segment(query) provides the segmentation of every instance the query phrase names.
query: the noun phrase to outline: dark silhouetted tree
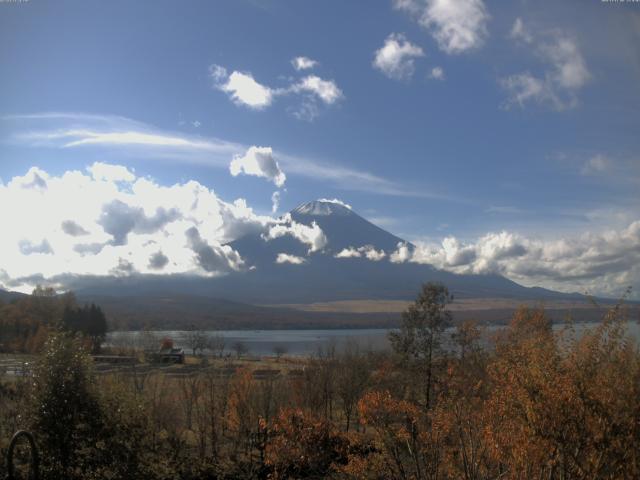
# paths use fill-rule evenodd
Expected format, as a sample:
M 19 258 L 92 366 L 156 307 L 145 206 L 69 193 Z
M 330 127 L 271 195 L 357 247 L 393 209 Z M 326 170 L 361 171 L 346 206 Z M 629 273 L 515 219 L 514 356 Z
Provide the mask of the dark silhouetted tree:
M 426 407 L 430 407 L 433 378 L 434 358 L 440 351 L 442 334 L 451 322 L 451 314 L 447 309 L 447 305 L 453 301 L 453 296 L 449 294 L 448 290 L 443 284 L 427 283 L 422 286 L 422 290 L 415 302 L 402 313 L 402 319 L 399 331 L 390 333 L 389 338 L 394 352 L 400 355 L 409 367 L 415 367 L 423 377 L 423 393 Z

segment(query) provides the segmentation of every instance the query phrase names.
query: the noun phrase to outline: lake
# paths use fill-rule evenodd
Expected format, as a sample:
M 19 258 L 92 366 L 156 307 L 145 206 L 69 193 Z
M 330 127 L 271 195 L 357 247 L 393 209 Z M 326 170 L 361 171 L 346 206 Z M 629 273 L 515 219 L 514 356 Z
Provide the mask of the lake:
M 246 346 L 250 355 L 257 356 L 273 355 L 274 349 L 279 347 L 285 350 L 287 355 L 302 356 L 312 355 L 319 349 L 334 345 L 337 350 L 341 350 L 349 343 L 357 344 L 359 348 L 378 351 L 388 349 L 389 345 L 387 337 L 389 329 L 328 329 L 306 330 L 289 329 L 291 330 L 226 330 L 205 332 L 212 337 L 218 335 L 224 338 L 225 352 L 232 352 L 232 346 L 239 341 Z M 141 346 L 146 342 L 158 344 L 162 338 L 169 338 L 173 340 L 174 346 L 184 348 L 188 354 L 189 350 L 184 340 L 186 331 L 153 331 L 151 338 L 149 333 L 132 331 L 118 331 L 109 333 L 105 344 L 116 346 Z M 640 325 L 636 322 L 627 322 L 627 331 L 636 341 L 640 340 Z M 575 323 L 575 329 L 578 334 L 588 328 L 594 327 L 598 323 Z M 499 326 L 490 326 L 485 328 L 488 335 L 503 327 Z M 445 339 L 449 338 L 454 329 L 448 329 L 445 333 Z M 555 331 L 562 328 L 564 324 L 554 324 Z

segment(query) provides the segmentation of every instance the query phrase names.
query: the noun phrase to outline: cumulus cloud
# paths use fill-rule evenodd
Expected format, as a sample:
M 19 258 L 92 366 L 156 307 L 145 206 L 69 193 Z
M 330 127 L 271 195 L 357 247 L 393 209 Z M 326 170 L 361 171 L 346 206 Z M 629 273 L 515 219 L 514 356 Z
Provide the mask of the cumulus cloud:
M 301 70 L 305 70 L 314 68 L 318 63 L 318 62 L 307 57 L 303 56 L 292 58 L 291 63 L 295 70 L 299 71 Z
M 465 52 L 482 46 L 488 34 L 487 25 L 490 17 L 482 0 L 393 0 L 394 8 L 407 12 L 418 21 L 421 26 L 431 33 L 441 50 L 449 54 L 456 54 Z
M 358 248 L 351 247 L 345 248 L 333 256 L 336 258 L 365 258 L 371 261 L 378 261 L 382 260 L 386 257 L 386 253 L 382 250 L 376 250 L 374 246 L 370 245 L 366 245 Z
M 286 175 L 281 169 L 273 154 L 271 147 L 262 147 L 252 146 L 246 151 L 244 155 L 238 155 L 233 158 L 229 166 L 231 175 L 236 176 L 242 174 L 256 176 L 265 178 L 272 182 L 278 187 L 282 187 L 286 180 Z
M 177 209 L 166 210 L 164 207 L 158 207 L 153 216 L 146 216 L 142 207 L 135 207 L 118 200 L 115 200 L 103 206 L 98 222 L 106 233 L 112 236 L 114 245 L 125 245 L 127 242 L 127 237 L 130 232 L 143 233 L 153 233 L 165 226 L 165 225 L 178 219 L 180 215 Z
M 274 88 L 261 84 L 255 80 L 251 74 L 235 71 L 229 74 L 225 68 L 218 65 L 212 65 L 209 70 L 215 88 L 228 94 L 231 100 L 237 104 L 260 110 L 270 106 L 277 97 L 284 97 L 296 94 L 303 95 L 302 104 L 291 110 L 300 118 L 312 119 L 319 113 L 318 101 L 325 105 L 333 105 L 345 96 L 334 80 L 323 79 L 316 75 L 309 75 L 295 81 L 283 87 Z
M 257 82 L 250 73 L 246 73 L 235 71 L 228 75 L 225 68 L 217 65 L 210 66 L 210 74 L 216 88 L 228 94 L 232 101 L 236 104 L 259 110 L 268 107 L 272 102 L 274 94 L 272 89 Z
M 403 34 L 392 33 L 387 38 L 383 46 L 374 53 L 373 66 L 389 78 L 397 80 L 403 80 L 411 78 L 415 70 L 414 59 L 425 56 L 422 48 L 408 41 Z
M 390 254 L 389 259 L 392 263 L 402 263 L 406 262 L 410 260 L 413 254 L 413 250 L 408 243 L 404 242 L 399 242 L 395 251 Z
M 538 74 L 534 74 L 528 71 L 510 75 L 501 79 L 500 83 L 507 92 L 508 96 L 505 106 L 510 107 L 516 105 L 522 107 L 529 102 L 549 105 L 558 110 L 574 107 L 578 103 L 577 94 L 590 80 L 591 76 L 576 40 L 561 32 L 552 32 L 544 35 L 545 40 L 539 40 L 540 35 L 535 36 L 526 28 L 522 19 L 518 18 L 514 24 L 511 33 L 511 37 L 525 43 L 528 49 L 533 50 L 544 66 L 544 70 Z
M 268 232 L 262 235 L 263 239 L 267 241 L 288 235 L 292 236 L 302 243 L 308 245 L 309 249 L 307 253 L 311 253 L 320 251 L 327 245 L 328 241 L 326 236 L 320 227 L 315 221 L 309 226 L 292 220 L 288 213 L 283 219 L 281 223 L 274 225 L 269 228 Z
M 619 231 L 605 231 L 597 234 L 587 233 L 577 237 L 552 240 L 529 238 L 509 232 L 489 233 L 472 242 L 464 242 L 454 237 L 446 237 L 439 243 L 418 243 L 413 251 L 403 244 L 389 257 L 392 262 L 401 263 L 406 261 L 433 265 L 437 268 L 461 274 L 500 274 L 527 286 L 541 286 L 562 291 L 586 291 L 600 295 L 619 295 L 630 285 L 638 286 L 640 279 L 640 221 L 636 221 Z
M 284 253 L 279 253 L 276 258 L 275 262 L 278 264 L 283 264 L 287 263 L 296 265 L 300 265 L 306 263 L 306 259 L 302 257 L 297 256 Z
M 22 188 L 27 189 L 41 190 L 40 191 L 47 189 L 47 182 L 48 174 L 41 170 L 36 167 L 31 167 L 25 176 L 13 181 L 14 185 L 18 185 Z
M 202 238 L 198 229 L 194 226 L 189 228 L 185 233 L 188 245 L 194 251 L 196 263 L 206 272 L 217 274 L 231 270 L 240 270 L 244 263 L 239 254 L 227 245 L 210 244 Z
M 358 258 L 362 257 L 362 253 L 357 249 L 352 247 L 348 247 L 341 250 L 341 251 L 334 255 L 335 258 Z
M 239 255 L 226 244 L 248 233 L 261 233 L 276 222 L 274 218 L 256 215 L 242 198 L 232 202 L 224 202 L 211 190 L 194 180 L 165 187 L 148 178 L 138 177 L 124 181 L 117 175 L 102 176 L 74 170 L 55 175 L 32 168 L 24 175 L 15 177 L 0 187 L 0 205 L 20 205 L 20 209 L 6 209 L 3 213 L 3 233 L 0 237 L 0 268 L 5 279 L 0 279 L 2 285 L 24 291 L 32 290 L 35 282 L 49 282 L 53 279 L 138 274 L 182 274 L 212 276 L 246 267 Z M 44 181 L 39 185 L 32 185 L 35 175 Z
M 87 168 L 95 180 L 103 180 L 113 182 L 121 181 L 128 182 L 135 180 L 135 175 L 127 168 L 123 166 L 108 164 L 100 162 L 95 162 L 94 164 Z

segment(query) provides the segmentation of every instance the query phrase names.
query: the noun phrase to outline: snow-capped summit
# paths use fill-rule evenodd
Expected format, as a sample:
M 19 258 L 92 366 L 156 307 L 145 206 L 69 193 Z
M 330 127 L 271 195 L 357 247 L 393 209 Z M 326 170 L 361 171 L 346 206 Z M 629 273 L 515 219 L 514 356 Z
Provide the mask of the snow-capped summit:
M 327 199 L 319 199 L 317 200 L 308 202 L 301 205 L 292 210 L 291 214 L 304 215 L 324 216 L 331 215 L 348 215 L 352 213 L 351 208 L 348 204 L 336 199 L 331 200 Z

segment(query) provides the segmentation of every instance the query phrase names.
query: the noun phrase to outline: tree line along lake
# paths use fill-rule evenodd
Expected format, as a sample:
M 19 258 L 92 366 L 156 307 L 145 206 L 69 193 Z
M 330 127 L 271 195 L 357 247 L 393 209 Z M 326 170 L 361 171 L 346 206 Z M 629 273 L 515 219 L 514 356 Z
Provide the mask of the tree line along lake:
M 268 356 L 279 350 L 287 355 L 298 356 L 307 356 L 315 354 L 321 349 L 333 347 L 340 351 L 348 345 L 356 346 L 361 349 L 377 351 L 389 349 L 388 333 L 394 329 L 370 328 L 372 329 L 297 329 L 275 330 L 219 330 L 202 332 L 209 338 L 222 338 L 224 342 L 224 353 L 234 354 L 233 346 L 241 343 L 246 349 L 246 353 L 253 356 Z M 184 349 L 186 353 L 190 353 L 188 338 L 192 332 L 183 330 L 163 330 L 161 331 L 113 331 L 108 334 L 105 342 L 105 346 L 122 347 L 139 347 L 149 341 L 149 336 L 159 344 L 165 338 L 171 339 L 175 347 Z M 627 321 L 626 326 L 627 334 L 637 342 L 640 340 L 640 325 L 635 321 Z M 585 329 L 596 328 L 600 322 L 577 322 L 572 325 L 578 338 Z M 490 345 L 492 335 L 505 326 L 499 325 L 483 326 L 485 341 Z M 444 348 L 451 348 L 451 335 L 455 332 L 455 328 L 447 328 L 442 337 Z M 554 323 L 553 329 L 559 332 L 568 325 L 564 323 Z M 205 349 L 204 354 L 215 354 L 211 349 Z

